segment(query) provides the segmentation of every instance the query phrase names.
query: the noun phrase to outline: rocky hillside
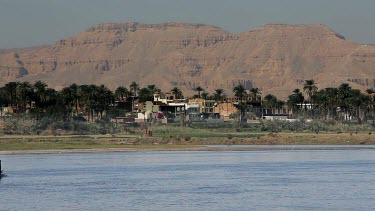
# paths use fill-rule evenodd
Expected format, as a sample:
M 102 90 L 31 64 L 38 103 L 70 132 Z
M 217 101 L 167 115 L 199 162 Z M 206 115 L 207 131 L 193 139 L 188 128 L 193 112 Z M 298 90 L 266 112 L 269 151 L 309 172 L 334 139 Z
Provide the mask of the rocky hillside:
M 30 81 L 43 80 L 56 89 L 73 83 L 84 84 L 88 83 L 105 84 L 111 88 L 121 85 L 129 86 L 132 81 L 138 81 L 141 86 L 155 84 L 164 90 L 169 90 L 174 86 L 178 86 L 185 92 L 192 94 L 192 89 L 196 86 L 201 86 L 211 92 L 217 88 L 224 88 L 228 94 L 232 94 L 232 87 L 242 82 L 248 87 L 260 87 L 264 94 L 272 93 L 285 98 L 294 88 L 300 88 L 306 79 L 315 79 L 319 87 L 335 86 L 348 81 L 353 87 L 364 89 L 375 86 L 375 46 L 358 44 L 347 40 L 324 25 L 266 25 L 251 31 L 234 34 L 213 26 L 197 24 L 179 23 L 150 24 L 132 23 L 111 23 L 109 24 L 100 24 L 72 37 L 58 41 L 54 44 L 33 48 L 0 50 L 0 79 L 2 84 L 12 80 Z

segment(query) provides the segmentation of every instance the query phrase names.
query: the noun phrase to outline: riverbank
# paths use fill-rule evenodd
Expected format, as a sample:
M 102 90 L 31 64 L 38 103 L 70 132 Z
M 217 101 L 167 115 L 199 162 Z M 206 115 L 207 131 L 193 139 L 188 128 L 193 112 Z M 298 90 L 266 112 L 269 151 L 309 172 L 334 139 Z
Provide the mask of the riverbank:
M 350 150 L 350 147 L 340 147 L 346 145 L 360 145 L 367 149 L 366 146 L 375 145 L 375 135 L 367 133 L 351 133 L 345 134 L 323 133 L 319 134 L 309 133 L 254 133 L 250 134 L 242 134 L 244 137 L 234 137 L 229 133 L 226 137 L 207 137 L 203 138 L 197 137 L 139 137 L 128 135 L 112 135 L 90 136 L 4 136 L 0 137 L 0 154 L 61 153 L 72 153 L 109 152 L 157 151 L 200 151 L 204 150 L 211 151 L 239 151 L 262 150 L 292 150 L 297 149 L 301 150 L 313 148 L 309 147 L 303 147 L 309 145 L 321 145 L 313 149 L 321 150 L 345 148 Z M 283 148 L 277 147 L 281 145 L 285 146 Z

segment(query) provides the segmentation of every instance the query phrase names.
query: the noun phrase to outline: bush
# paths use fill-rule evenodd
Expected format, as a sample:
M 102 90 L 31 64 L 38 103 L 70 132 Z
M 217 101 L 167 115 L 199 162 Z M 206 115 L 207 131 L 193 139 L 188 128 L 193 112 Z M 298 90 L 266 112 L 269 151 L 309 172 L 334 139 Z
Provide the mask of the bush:
M 6 134 L 26 135 L 34 134 L 33 133 L 33 120 L 29 118 L 16 117 L 12 117 L 12 118 L 5 120 L 4 124 L 2 125 L 3 127 L 3 133 Z
M 314 121 L 307 123 L 307 129 L 318 134 L 319 132 L 323 130 L 327 130 L 327 126 L 326 123 L 323 122 L 318 120 L 314 120 Z

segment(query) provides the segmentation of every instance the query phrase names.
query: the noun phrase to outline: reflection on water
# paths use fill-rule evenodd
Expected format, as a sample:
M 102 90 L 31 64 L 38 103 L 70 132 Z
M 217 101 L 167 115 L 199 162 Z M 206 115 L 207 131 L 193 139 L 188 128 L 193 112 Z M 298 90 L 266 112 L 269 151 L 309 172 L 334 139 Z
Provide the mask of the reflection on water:
M 133 210 L 246 210 L 253 209 L 268 210 L 272 209 L 289 210 L 371 210 L 375 209 L 375 154 L 373 150 L 356 150 L 330 151 L 264 151 L 242 152 L 154 152 L 79 154 L 33 155 L 0 156 L 3 161 L 3 168 L 8 176 L 0 179 L 0 210 Z

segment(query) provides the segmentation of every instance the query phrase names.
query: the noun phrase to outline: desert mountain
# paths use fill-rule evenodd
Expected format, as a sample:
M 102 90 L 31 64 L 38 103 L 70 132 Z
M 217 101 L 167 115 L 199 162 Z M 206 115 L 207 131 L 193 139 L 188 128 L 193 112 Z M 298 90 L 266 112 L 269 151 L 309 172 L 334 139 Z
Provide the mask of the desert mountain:
M 263 94 L 272 93 L 284 98 L 296 88 L 301 88 L 304 80 L 314 79 L 321 88 L 338 85 L 346 82 L 357 88 L 363 89 L 375 87 L 375 46 L 358 44 L 347 40 L 324 25 L 286 25 L 276 24 L 266 25 L 251 31 L 234 34 L 213 26 L 197 24 L 179 23 L 150 24 L 132 23 L 111 23 L 97 25 L 75 36 L 59 41 L 54 44 L 40 47 L 20 49 L 9 49 L 0 51 L 0 79 L 2 84 L 16 80 L 33 82 L 40 79 L 46 82 L 52 87 L 59 88 L 73 83 L 84 84 L 92 83 L 104 84 L 113 89 L 120 85 L 129 86 L 132 81 L 137 81 L 142 86 L 154 84 L 166 91 L 177 85 L 186 93 L 191 94 L 194 87 L 201 86 L 211 92 L 217 88 L 223 88 L 231 96 L 232 88 L 239 83 L 243 83 L 247 88 L 256 87 L 261 88 Z

